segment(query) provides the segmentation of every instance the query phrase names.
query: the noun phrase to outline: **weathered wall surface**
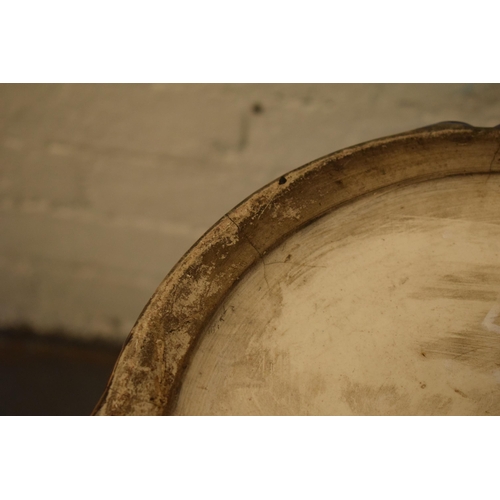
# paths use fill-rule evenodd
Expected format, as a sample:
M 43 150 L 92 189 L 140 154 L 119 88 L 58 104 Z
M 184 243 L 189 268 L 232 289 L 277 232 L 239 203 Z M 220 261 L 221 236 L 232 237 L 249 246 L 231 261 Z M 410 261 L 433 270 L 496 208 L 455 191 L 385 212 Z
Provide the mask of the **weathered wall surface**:
M 42 332 L 59 328 L 71 334 L 123 339 L 162 278 L 199 236 L 231 208 L 266 183 L 292 169 L 328 153 L 364 141 L 447 120 L 464 121 L 477 126 L 493 126 L 500 123 L 500 85 L 151 85 L 0 85 L 0 327 L 27 323 Z

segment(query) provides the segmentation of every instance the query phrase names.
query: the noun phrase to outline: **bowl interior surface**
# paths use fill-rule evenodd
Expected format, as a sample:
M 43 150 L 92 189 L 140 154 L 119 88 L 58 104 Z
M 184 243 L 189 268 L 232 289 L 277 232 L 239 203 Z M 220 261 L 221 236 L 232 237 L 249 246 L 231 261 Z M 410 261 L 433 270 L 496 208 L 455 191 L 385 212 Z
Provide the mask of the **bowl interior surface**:
M 500 414 L 500 174 L 455 176 L 375 192 L 333 211 L 295 233 L 253 266 L 224 300 L 201 336 L 182 382 L 179 398 L 173 412 L 179 415 L 469 415 Z

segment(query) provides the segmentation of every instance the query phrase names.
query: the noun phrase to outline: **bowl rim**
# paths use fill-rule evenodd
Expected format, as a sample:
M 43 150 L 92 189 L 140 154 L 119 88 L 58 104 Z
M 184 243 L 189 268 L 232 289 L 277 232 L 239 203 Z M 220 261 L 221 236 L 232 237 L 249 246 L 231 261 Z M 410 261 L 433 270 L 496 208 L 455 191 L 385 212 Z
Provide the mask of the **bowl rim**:
M 442 122 L 430 126 L 366 142 L 332 153 L 291 171 L 272 181 L 245 199 L 213 225 L 184 255 L 162 281 L 142 311 L 124 344 L 104 392 L 92 415 L 170 415 L 176 404 L 184 375 L 202 332 L 227 295 L 244 275 L 266 254 L 290 236 L 321 217 L 348 203 L 376 192 L 447 177 L 479 174 L 486 175 L 500 172 L 500 127 L 476 127 L 460 122 Z

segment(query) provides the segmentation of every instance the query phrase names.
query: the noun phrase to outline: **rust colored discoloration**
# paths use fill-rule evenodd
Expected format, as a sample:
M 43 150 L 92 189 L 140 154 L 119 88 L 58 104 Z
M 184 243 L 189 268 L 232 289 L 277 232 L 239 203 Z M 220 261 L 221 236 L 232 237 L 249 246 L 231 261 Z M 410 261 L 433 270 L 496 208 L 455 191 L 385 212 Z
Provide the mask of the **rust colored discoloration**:
M 408 394 L 401 393 L 395 385 L 383 385 L 378 387 L 346 381 L 342 394 L 342 399 L 348 404 L 354 415 L 408 415 L 410 407 L 410 399 Z
M 211 228 L 178 263 L 161 283 L 135 325 L 118 361 L 105 393 L 95 409 L 95 414 L 104 415 L 144 414 L 159 415 L 171 412 L 186 367 L 200 334 L 222 300 L 249 268 L 290 235 L 327 213 L 352 201 L 385 189 L 451 176 L 471 174 L 487 174 L 500 171 L 500 163 L 496 161 L 500 143 L 500 130 L 474 127 L 454 123 L 437 125 L 355 146 L 322 158 L 287 174 L 284 182 L 274 181 L 247 199 Z M 390 402 L 397 389 L 385 388 L 377 397 L 383 397 Z M 355 406 L 359 403 L 346 393 L 346 401 Z M 447 401 L 431 402 L 435 405 L 445 408 Z M 394 407 L 396 412 L 399 404 L 394 399 Z M 476 296 L 480 296 L 482 290 L 476 290 Z M 279 300 L 275 292 L 274 299 Z
M 465 330 L 448 332 L 446 336 L 437 340 L 426 341 L 421 347 L 429 358 L 447 358 L 451 360 L 469 364 L 477 368 L 494 369 L 500 361 L 500 334 L 489 331 L 482 325 L 484 315 L 475 317 Z M 500 281 L 500 268 L 496 266 L 477 265 L 458 271 L 454 274 L 446 274 L 435 278 L 435 286 L 425 288 L 410 296 L 420 299 L 426 300 L 437 297 L 452 300 L 487 302 L 488 306 L 495 303 L 499 299 Z
M 427 286 L 415 293 L 411 294 L 411 297 L 424 300 L 439 297 L 450 299 L 495 302 L 498 297 L 498 291 L 500 288 L 500 267 L 479 265 L 471 269 L 460 270 L 457 274 L 447 274 L 437 278 L 433 286 Z
M 444 298 L 462 300 L 482 301 L 491 302 L 496 300 L 498 293 L 494 291 L 467 289 L 461 289 L 454 287 L 424 287 L 417 293 L 410 295 L 414 298 L 423 299 L 431 299 L 440 297 Z
M 429 359 L 444 358 L 468 364 L 476 368 L 493 369 L 497 367 L 500 360 L 500 335 L 493 332 L 489 332 L 471 325 L 471 327 L 465 331 L 452 333 L 438 340 L 425 343 L 426 355 Z
M 454 389 L 454 392 L 458 394 L 464 398 L 465 398 L 469 397 L 463 392 L 458 389 Z

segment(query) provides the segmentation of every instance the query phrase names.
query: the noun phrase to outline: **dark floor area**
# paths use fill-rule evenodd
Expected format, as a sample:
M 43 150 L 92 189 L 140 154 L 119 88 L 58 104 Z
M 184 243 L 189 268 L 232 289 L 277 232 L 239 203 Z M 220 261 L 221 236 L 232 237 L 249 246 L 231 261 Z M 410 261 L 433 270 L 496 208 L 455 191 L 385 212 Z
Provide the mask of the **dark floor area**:
M 70 339 L 62 333 L 40 335 L 28 328 L 0 329 L 0 415 L 60 416 L 83 415 L 90 415 L 104 390 L 122 346 L 103 342 L 88 342 Z

